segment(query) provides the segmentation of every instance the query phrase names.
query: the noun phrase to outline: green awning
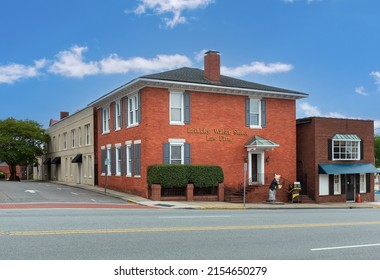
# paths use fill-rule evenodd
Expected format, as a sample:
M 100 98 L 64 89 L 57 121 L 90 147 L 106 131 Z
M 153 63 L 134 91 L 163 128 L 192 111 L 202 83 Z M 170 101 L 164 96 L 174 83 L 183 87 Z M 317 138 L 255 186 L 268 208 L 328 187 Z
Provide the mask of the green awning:
M 321 174 L 354 174 L 373 173 L 377 173 L 379 172 L 373 164 L 369 163 L 357 163 L 355 164 L 319 164 L 318 167 L 318 173 Z
M 272 149 L 281 146 L 275 142 L 271 140 L 269 140 L 259 136 L 255 136 L 249 140 L 245 145 L 245 146 L 248 150 L 252 149 L 257 150 L 255 149 L 262 150 Z
M 334 140 L 349 141 L 360 141 L 361 139 L 355 134 L 335 134 L 332 139 Z

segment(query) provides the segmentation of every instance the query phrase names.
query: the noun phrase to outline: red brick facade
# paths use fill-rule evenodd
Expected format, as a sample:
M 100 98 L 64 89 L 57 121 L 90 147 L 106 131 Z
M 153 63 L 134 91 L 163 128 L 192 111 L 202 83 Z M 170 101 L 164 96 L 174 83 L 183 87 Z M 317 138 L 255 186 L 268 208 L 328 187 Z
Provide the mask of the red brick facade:
M 320 177 L 319 164 L 360 164 L 367 163 L 374 164 L 374 125 L 373 121 L 365 120 L 340 119 L 315 117 L 311 118 L 301 119 L 297 120 L 297 176 L 308 196 L 320 203 L 327 202 L 344 202 L 349 201 L 346 191 L 341 182 L 341 193 L 320 194 Z M 329 156 L 329 146 L 328 141 L 332 139 L 336 134 L 343 135 L 355 135 L 361 139 L 360 156 L 359 160 L 332 160 Z M 374 179 L 373 174 L 368 173 L 368 179 L 366 184 L 370 183 L 365 192 L 360 192 L 361 201 L 374 201 Z M 352 183 L 357 184 L 359 180 L 356 174 Z M 354 195 L 356 199 L 359 192 L 354 187 Z M 335 174 L 342 176 L 347 174 Z
M 144 82 L 136 81 L 137 86 L 130 91 L 122 89 L 116 91 L 95 102 L 96 116 L 99 121 L 97 138 L 98 170 L 99 186 L 103 187 L 106 179 L 105 172 L 106 168 L 103 162 L 107 150 L 121 145 L 122 161 L 128 162 L 124 157 L 126 152 L 124 148 L 129 144 L 139 144 L 139 163 L 140 175 L 127 176 L 123 173 L 116 176 L 114 170 L 107 177 L 107 187 L 148 197 L 147 174 L 147 167 L 152 164 L 164 164 L 164 144 L 173 141 L 182 141 L 190 147 L 190 164 L 208 164 L 222 166 L 224 173 L 224 183 L 226 191 L 237 190 L 243 186 L 244 180 L 244 162 L 251 162 L 251 153 L 256 153 L 255 148 L 250 153 L 245 145 L 252 137 L 257 136 L 273 141 L 280 146 L 260 151 L 257 162 L 261 161 L 260 171 L 265 178 L 250 196 L 250 201 L 255 202 L 266 200 L 268 196 L 268 183 L 273 179 L 274 173 L 281 174 L 285 182 L 295 182 L 296 175 L 296 100 L 303 96 L 255 92 L 251 90 L 233 90 L 222 88 L 216 91 L 213 85 L 208 92 L 203 84 L 196 86 L 179 83 L 175 83 L 164 86 L 152 86 Z M 102 134 L 104 122 L 104 108 L 110 108 L 110 124 L 114 124 L 116 101 L 121 103 L 121 116 L 129 116 L 129 97 L 139 92 L 139 125 L 128 126 L 124 117 L 121 129 L 114 130 L 111 125 L 110 131 Z M 181 93 L 185 92 L 189 97 L 189 122 L 185 122 L 181 125 L 173 125 L 170 121 L 170 95 L 173 91 Z M 254 98 L 261 101 L 265 101 L 265 115 L 260 116 L 266 120 L 265 125 L 254 128 L 246 125 L 247 112 L 246 108 L 248 98 Z M 285 187 L 283 191 L 278 191 L 278 200 L 287 201 L 287 193 Z M 212 79 L 220 79 L 220 74 L 211 73 Z M 215 70 L 216 65 L 221 63 L 209 66 Z M 134 84 L 125 86 L 133 88 Z M 210 60 L 215 63 L 213 56 Z M 210 55 L 215 56 L 215 52 Z

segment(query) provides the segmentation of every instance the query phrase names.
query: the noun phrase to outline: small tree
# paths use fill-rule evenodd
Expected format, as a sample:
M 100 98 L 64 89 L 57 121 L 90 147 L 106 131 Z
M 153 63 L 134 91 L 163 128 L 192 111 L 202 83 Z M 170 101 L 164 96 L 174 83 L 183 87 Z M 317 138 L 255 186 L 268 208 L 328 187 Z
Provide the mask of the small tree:
M 0 159 L 8 164 L 10 173 L 10 177 L 9 180 L 19 180 L 16 174 L 16 166 L 19 165 L 21 166 L 34 163 L 36 162 L 36 156 L 42 155 L 43 151 L 43 144 L 49 142 L 49 136 L 45 132 L 41 125 L 34 121 L 28 120 L 18 120 L 11 118 L 0 120 Z
M 375 163 L 376 167 L 380 168 L 380 136 L 375 136 Z

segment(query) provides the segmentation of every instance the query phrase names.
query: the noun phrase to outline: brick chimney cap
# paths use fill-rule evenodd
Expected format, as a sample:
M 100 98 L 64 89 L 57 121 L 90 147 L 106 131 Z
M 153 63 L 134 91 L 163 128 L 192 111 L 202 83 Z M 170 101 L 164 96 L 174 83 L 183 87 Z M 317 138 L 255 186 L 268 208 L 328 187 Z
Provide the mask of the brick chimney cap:
M 219 51 L 212 50 L 208 50 L 210 51 L 205 52 L 205 55 L 210 54 L 219 54 Z

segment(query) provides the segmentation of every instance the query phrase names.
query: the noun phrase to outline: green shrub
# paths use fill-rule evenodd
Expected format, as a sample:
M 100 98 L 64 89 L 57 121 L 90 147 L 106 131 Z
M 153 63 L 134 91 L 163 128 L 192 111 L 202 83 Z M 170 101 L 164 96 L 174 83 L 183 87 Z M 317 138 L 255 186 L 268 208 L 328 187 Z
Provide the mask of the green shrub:
M 0 171 L 0 179 L 5 179 L 5 173 L 2 171 Z
M 153 184 L 160 184 L 162 188 L 173 188 L 171 187 L 181 188 L 186 187 L 187 183 L 192 183 L 196 187 L 216 187 L 220 183 L 224 181 L 224 176 L 222 168 L 220 166 L 202 165 L 180 165 L 160 164 L 148 166 L 148 170 L 147 179 L 149 187 Z

